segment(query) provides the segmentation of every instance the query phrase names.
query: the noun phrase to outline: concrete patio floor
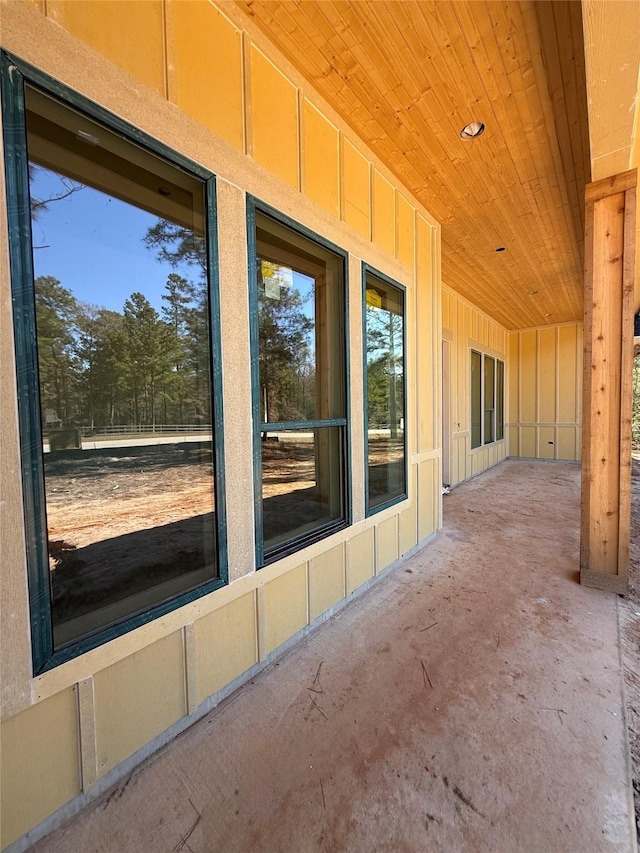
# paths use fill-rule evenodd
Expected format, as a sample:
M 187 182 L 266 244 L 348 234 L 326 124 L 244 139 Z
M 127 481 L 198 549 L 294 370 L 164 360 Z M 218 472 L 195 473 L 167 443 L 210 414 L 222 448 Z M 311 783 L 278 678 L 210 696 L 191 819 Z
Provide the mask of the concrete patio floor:
M 578 585 L 579 466 L 568 464 L 509 461 L 454 490 L 445 500 L 445 528 L 430 546 L 384 575 L 372 588 L 64 826 L 35 845 L 36 853 L 211 853 L 215 851 L 474 851 L 581 851 L 634 851 L 635 847 L 618 636 L 617 597 Z

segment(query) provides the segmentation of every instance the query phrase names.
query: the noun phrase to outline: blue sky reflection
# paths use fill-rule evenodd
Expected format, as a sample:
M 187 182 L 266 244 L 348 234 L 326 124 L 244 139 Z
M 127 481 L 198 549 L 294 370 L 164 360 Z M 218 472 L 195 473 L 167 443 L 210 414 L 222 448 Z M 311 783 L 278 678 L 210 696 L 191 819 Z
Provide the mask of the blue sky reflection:
M 32 226 L 35 276 L 53 276 L 80 301 L 98 305 L 116 311 L 121 311 L 125 301 L 135 291 L 142 292 L 159 312 L 162 306 L 161 298 L 169 273 L 175 272 L 190 280 L 199 278 L 192 267 L 184 263 L 174 267 L 165 261 L 158 260 L 155 251 L 145 247 L 144 239 L 149 229 L 158 222 L 158 217 L 112 196 L 82 184 L 75 184 L 80 188 L 63 199 L 52 201 L 40 211 Z M 30 164 L 30 190 L 32 198 L 40 200 L 53 199 L 67 191 L 69 185 L 59 174 L 40 165 Z

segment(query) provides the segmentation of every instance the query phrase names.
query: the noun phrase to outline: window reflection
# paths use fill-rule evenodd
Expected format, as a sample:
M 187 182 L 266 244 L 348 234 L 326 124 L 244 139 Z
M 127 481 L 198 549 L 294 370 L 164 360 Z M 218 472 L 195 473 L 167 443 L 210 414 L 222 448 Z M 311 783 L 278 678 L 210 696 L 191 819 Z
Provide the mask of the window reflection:
M 261 398 L 263 422 L 295 422 L 315 419 L 317 408 L 315 380 L 315 305 L 316 279 L 275 262 L 258 259 L 258 282 Z
M 44 95 L 27 90 L 27 125 L 44 474 L 55 645 L 59 646 L 160 603 L 217 576 L 214 510 L 209 306 L 202 183 Z
M 256 250 L 257 314 L 256 331 L 258 379 L 254 404 L 259 413 L 262 480 L 261 493 L 263 526 L 258 539 L 258 559 L 267 562 L 312 538 L 324 535 L 346 519 L 344 451 L 346 422 L 344 257 L 262 212 L 256 211 Z
M 405 454 L 404 341 L 404 292 L 368 274 L 366 278 L 366 314 L 367 402 L 368 436 L 368 499 L 370 509 L 406 494 Z
M 259 212 L 256 216 L 257 277 L 258 289 L 258 346 L 260 381 L 261 419 L 263 423 L 292 423 L 345 417 L 344 299 L 343 286 L 343 259 Z
M 262 433 L 262 466 L 263 526 L 265 549 L 272 548 L 292 538 L 302 536 L 321 526 L 339 520 L 343 515 L 344 509 L 338 485 L 343 473 L 341 427 L 310 430 L 270 432 Z
M 491 443 L 495 440 L 495 435 L 494 431 L 495 425 L 495 359 L 485 355 L 484 362 L 484 444 Z

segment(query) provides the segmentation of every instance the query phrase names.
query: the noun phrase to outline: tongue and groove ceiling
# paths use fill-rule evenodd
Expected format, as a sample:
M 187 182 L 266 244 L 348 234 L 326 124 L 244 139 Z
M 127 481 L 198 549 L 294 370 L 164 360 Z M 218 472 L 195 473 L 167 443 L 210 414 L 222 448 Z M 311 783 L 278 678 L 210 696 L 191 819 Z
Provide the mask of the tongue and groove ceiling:
M 442 280 L 510 329 L 582 320 L 583 238 L 583 193 L 590 169 L 581 3 L 562 0 L 555 2 L 346 2 L 342 0 L 236 0 L 238 4 L 442 225 Z M 487 130 L 475 140 L 463 141 L 458 132 L 471 121 L 484 121 Z

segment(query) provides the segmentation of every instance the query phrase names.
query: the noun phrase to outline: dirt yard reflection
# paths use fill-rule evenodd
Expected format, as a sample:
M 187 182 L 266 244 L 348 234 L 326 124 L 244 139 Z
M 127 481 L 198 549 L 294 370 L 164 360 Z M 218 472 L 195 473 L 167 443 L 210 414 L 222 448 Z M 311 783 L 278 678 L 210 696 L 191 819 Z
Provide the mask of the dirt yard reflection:
M 189 574 L 206 568 L 210 577 L 215 577 L 213 466 L 210 444 L 194 443 L 141 447 L 111 448 L 93 451 L 69 451 L 45 454 L 45 475 L 54 625 L 83 615 L 98 607 L 104 607 L 177 577 L 185 575 L 185 588 L 189 588 Z
M 375 504 L 379 504 L 405 492 L 405 461 L 404 438 L 402 434 L 395 438 L 370 432 L 368 437 L 369 491 L 369 500 Z
M 328 496 L 321 494 L 316 477 L 316 453 L 311 436 L 305 435 L 302 439 L 288 438 L 284 441 L 265 441 L 262 446 L 263 474 L 262 482 L 263 502 L 263 532 L 265 548 L 269 548 L 286 539 L 331 520 Z
M 216 577 L 213 463 L 210 441 L 172 444 L 64 451 L 45 454 L 46 494 L 54 624 L 62 623 L 128 598 L 171 580 L 184 577 L 184 589 L 192 587 L 197 574 L 205 571 L 208 578 Z M 338 479 L 342 466 L 339 431 L 327 436 L 323 450 L 314 442 L 311 434 L 287 435 L 286 440 L 263 442 L 263 527 L 265 548 L 345 516 Z M 375 494 L 383 494 L 404 477 L 404 453 L 401 439 L 380 437 L 369 443 L 370 485 Z M 331 467 L 324 480 L 316 475 L 323 457 Z

